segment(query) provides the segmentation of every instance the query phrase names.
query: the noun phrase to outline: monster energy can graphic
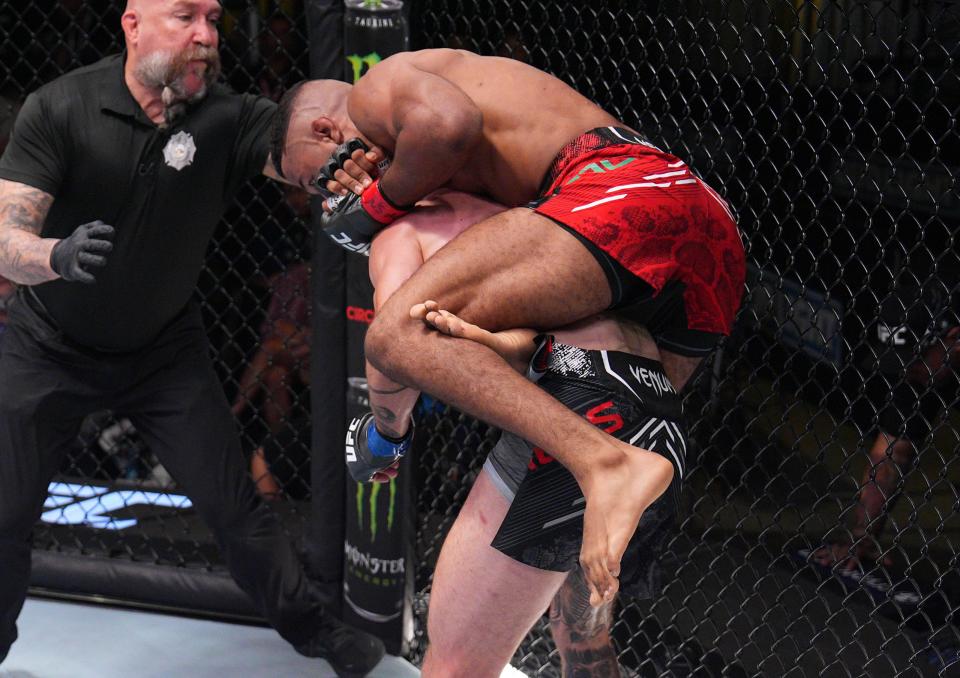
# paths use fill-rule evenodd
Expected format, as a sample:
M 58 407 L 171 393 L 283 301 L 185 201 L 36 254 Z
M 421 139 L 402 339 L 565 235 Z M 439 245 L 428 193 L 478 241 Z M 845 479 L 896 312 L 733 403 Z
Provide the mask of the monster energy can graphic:
M 408 517 L 409 507 L 408 494 L 412 469 L 405 459 L 399 477 L 387 483 L 356 483 L 348 480 L 348 498 L 344 572 L 344 609 L 346 621 L 381 636 L 390 652 L 400 653 L 411 636 L 410 591 L 412 583 L 412 522 Z
M 344 575 L 344 609 L 345 621 L 378 635 L 391 653 L 400 654 L 413 636 L 411 607 L 413 582 L 412 554 L 414 534 L 410 496 L 414 472 L 407 456 L 401 464 L 399 476 L 388 484 L 356 483 L 347 479 L 347 494 Z M 387 57 L 408 48 L 407 27 L 402 0 L 346 0 L 344 15 L 345 68 L 347 81 L 354 82 L 368 69 Z M 347 368 L 348 380 L 347 411 L 348 421 L 370 409 L 364 370 L 363 342 L 366 330 L 372 319 L 372 291 L 365 257 L 349 256 L 347 260 Z
M 345 24 L 344 41 L 346 60 L 346 81 L 356 82 L 366 70 L 388 56 L 409 49 L 409 38 L 402 0 L 345 0 L 345 9 L 344 18 Z

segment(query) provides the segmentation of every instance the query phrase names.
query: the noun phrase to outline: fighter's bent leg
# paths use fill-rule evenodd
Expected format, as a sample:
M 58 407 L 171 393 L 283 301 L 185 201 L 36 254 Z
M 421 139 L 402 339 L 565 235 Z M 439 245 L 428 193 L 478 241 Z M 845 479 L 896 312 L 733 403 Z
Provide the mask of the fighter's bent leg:
M 481 472 L 467 500 L 443 545 L 434 576 L 428 615 L 429 645 L 422 671 L 423 678 L 479 678 L 499 676 L 527 632 L 546 610 L 552 598 L 565 579 L 566 573 L 540 570 L 518 562 L 489 546 L 508 508 L 508 502 L 491 481 L 486 472 Z
M 433 256 L 387 301 L 366 335 L 366 357 L 379 369 L 398 382 L 411 385 L 503 429 L 509 430 L 553 455 L 575 475 L 587 500 L 582 562 L 587 578 L 599 595 L 614 595 L 619 561 L 643 511 L 666 489 L 672 479 L 673 467 L 660 456 L 634 448 L 601 432 L 515 372 L 491 348 L 434 332 L 409 315 L 411 307 L 430 298 L 467 321 L 492 331 L 518 327 L 556 328 L 606 309 L 612 297 L 601 266 L 578 240 L 550 220 L 525 209 L 514 209 L 486 220 L 464 231 Z
M 613 617 L 614 602 L 608 602 L 599 607 L 590 607 L 590 591 L 581 569 L 577 568 L 570 573 L 551 604 L 549 616 L 552 635 L 561 658 L 564 678 L 619 678 L 621 674 L 610 634 Z

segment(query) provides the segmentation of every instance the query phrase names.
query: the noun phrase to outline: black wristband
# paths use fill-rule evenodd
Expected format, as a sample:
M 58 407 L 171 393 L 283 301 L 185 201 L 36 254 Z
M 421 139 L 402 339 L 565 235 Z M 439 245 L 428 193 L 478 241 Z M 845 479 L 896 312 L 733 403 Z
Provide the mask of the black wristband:
M 401 205 L 389 197 L 389 195 L 384 191 L 382 183 L 384 177 L 381 177 L 378 181 L 379 192 L 384 201 L 397 210 L 401 210 L 405 212 L 409 212 L 414 208 L 415 204 Z

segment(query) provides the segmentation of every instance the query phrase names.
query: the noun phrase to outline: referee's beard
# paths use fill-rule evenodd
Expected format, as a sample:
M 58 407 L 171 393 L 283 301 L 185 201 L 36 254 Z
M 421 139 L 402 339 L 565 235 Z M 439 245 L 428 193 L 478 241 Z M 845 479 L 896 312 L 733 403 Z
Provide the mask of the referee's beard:
M 134 71 L 135 77 L 144 85 L 153 88 L 161 88 L 161 96 L 164 106 L 164 117 L 167 124 L 172 124 L 185 113 L 187 105 L 205 98 L 209 88 L 218 79 L 221 69 L 221 64 L 219 54 L 216 48 L 197 45 L 178 53 L 158 51 L 141 58 Z M 197 67 L 202 61 L 203 67 Z

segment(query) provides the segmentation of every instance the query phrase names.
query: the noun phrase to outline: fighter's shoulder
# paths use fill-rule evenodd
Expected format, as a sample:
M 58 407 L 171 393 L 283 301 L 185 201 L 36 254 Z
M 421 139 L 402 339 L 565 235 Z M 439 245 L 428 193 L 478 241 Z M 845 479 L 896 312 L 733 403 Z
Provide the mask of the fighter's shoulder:
M 370 69 L 357 84 L 367 81 L 393 81 L 399 76 L 409 75 L 415 77 L 419 74 L 428 73 L 438 75 L 442 75 L 444 71 L 456 62 L 475 55 L 465 51 L 445 48 L 440 48 L 398 53 L 383 60 Z

